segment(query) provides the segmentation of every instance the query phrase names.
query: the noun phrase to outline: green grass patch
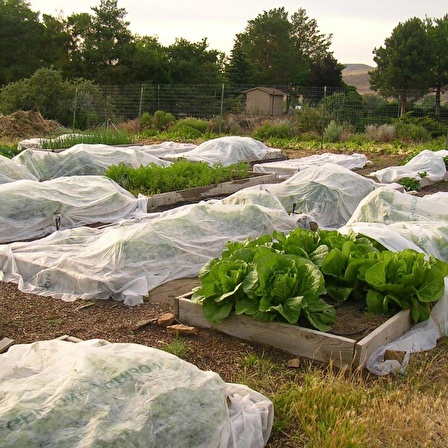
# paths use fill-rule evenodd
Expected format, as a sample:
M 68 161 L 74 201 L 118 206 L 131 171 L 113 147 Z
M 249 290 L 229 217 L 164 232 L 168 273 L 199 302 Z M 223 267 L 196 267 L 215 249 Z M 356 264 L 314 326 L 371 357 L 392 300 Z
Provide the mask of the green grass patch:
M 122 163 L 109 167 L 105 174 L 134 195 L 143 194 L 149 196 L 166 192 L 187 189 L 216 184 L 236 179 L 241 179 L 249 177 L 249 164 L 241 162 L 227 166 L 218 163 L 212 166 L 204 162 L 197 163 L 180 160 L 167 167 L 163 167 L 153 164 L 136 168 L 129 167 Z

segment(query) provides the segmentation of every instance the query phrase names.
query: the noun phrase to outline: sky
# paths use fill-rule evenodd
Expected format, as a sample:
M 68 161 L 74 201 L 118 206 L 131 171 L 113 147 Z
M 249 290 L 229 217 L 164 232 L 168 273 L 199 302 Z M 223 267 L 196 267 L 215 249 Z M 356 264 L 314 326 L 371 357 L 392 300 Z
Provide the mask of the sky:
M 377 0 L 373 1 L 353 0 L 283 0 L 279 1 L 269 0 L 164 0 L 118 0 L 118 7 L 127 10 L 126 21 L 130 22 L 129 28 L 133 34 L 158 37 L 160 43 L 165 46 L 173 44 L 176 38 L 183 38 L 191 42 L 198 42 L 207 37 L 208 49 L 223 51 L 229 56 L 236 35 L 245 31 L 247 24 L 265 11 L 283 7 L 290 15 L 302 8 L 306 10 L 307 18 L 316 20 L 320 33 L 327 35 L 332 34 L 330 50 L 341 64 L 360 63 L 375 66 L 372 53 L 375 48 L 381 47 L 397 25 L 413 17 L 426 18 L 440 18 L 448 13 L 448 5 L 445 0 Z M 28 0 L 31 10 L 56 16 L 61 14 L 65 17 L 82 12 L 93 14 L 91 7 L 100 6 L 100 0 Z

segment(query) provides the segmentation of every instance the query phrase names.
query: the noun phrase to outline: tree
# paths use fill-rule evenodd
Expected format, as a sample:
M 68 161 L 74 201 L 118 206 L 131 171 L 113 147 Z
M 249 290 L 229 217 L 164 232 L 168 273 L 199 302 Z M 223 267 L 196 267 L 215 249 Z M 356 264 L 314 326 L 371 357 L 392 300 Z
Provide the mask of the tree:
M 134 38 L 129 29 L 129 22 L 125 21 L 126 12 L 124 8 L 118 8 L 116 0 L 101 0 L 100 6 L 91 8 L 95 15 L 88 17 L 84 14 L 79 14 L 69 19 L 74 31 L 75 45 L 74 49 L 80 54 L 74 56 L 74 60 L 82 70 L 81 76 L 105 84 L 120 84 L 127 81 L 128 69 L 135 53 Z
M 448 15 L 445 15 L 443 18 L 431 20 L 427 19 L 428 34 L 432 50 L 433 60 L 432 66 L 430 68 L 431 78 L 432 78 L 430 87 L 435 93 L 435 113 L 436 117 L 440 117 L 441 105 L 441 94 L 445 92 L 448 88 Z
M 169 59 L 167 53 L 166 48 L 162 46 L 156 37 L 142 36 L 135 36 L 135 44 L 136 50 L 133 58 L 131 64 L 128 82 L 141 82 L 157 84 L 169 84 L 171 80 L 169 71 L 170 67 Z
M 265 11 L 254 19 L 249 21 L 244 33 L 237 34 L 235 41 L 233 54 L 239 55 L 243 54 L 247 55 L 247 60 L 254 68 L 254 83 L 264 85 L 285 85 L 291 83 L 296 83 L 306 64 L 301 54 L 296 52 L 291 38 L 292 26 L 288 19 L 288 14 L 283 7 L 267 11 Z
M 332 34 L 326 35 L 320 33 L 315 19 L 310 19 L 307 15 L 305 9 L 301 8 L 291 16 L 291 20 L 293 28 L 293 35 L 296 49 L 302 53 L 304 59 L 308 60 L 308 75 L 306 80 L 302 83 L 309 86 L 321 87 L 325 86 L 334 87 L 343 87 L 345 85 L 342 79 L 342 71 L 344 66 L 337 61 L 330 50 Z
M 66 20 L 60 14 L 57 18 L 50 15 L 44 14 L 42 18 L 42 21 L 44 28 L 43 36 L 45 41 L 45 52 L 44 56 L 46 64 L 69 75 L 71 63 L 70 58 L 70 50 L 72 46 L 72 37 L 69 31 Z
M 342 65 L 338 64 L 329 49 L 331 42 L 331 35 L 326 36 L 320 33 L 316 21 L 308 18 L 305 10 L 301 8 L 292 15 L 290 20 L 286 11 L 283 7 L 264 12 L 253 20 L 249 21 L 244 33 L 238 34 L 235 40 L 229 67 L 238 68 L 243 63 L 254 68 L 249 73 L 255 72 L 254 83 L 283 86 L 288 85 L 308 85 L 312 82 L 323 86 L 331 84 L 335 87 L 342 85 Z M 235 56 L 239 59 L 234 61 Z
M 255 66 L 248 56 L 247 52 L 242 47 L 241 42 L 237 41 L 231 51 L 230 62 L 226 66 L 225 72 L 228 83 L 241 85 L 243 84 L 254 85 L 256 77 Z
M 167 48 L 167 53 L 169 60 L 169 69 L 171 81 L 178 84 L 214 84 L 222 82 L 222 62 L 224 55 L 216 50 L 208 50 L 208 45 L 206 37 L 199 42 L 192 43 L 182 38 L 177 38 L 175 43 Z
M 372 89 L 379 92 L 382 96 L 398 98 L 400 104 L 400 115 L 404 115 L 406 111 L 406 105 L 409 99 L 416 99 L 423 96 L 428 92 L 431 85 L 431 74 L 430 69 L 433 59 L 430 42 L 424 21 L 418 18 L 412 18 L 403 23 L 399 23 L 394 29 L 390 37 L 386 38 L 384 47 L 374 48 L 374 58 L 377 68 L 370 72 L 370 85 Z
M 12 82 L 16 81 L 30 75 L 43 64 L 45 47 L 43 34 L 44 30 L 43 26 L 39 21 L 39 13 L 33 12 L 29 7 L 28 3 L 22 0 L 0 0 L 0 86 Z
M 71 126 L 73 122 L 75 99 L 77 95 L 76 108 L 76 127 L 87 127 L 91 119 L 97 118 L 93 110 L 100 109 L 100 105 L 104 105 L 104 99 L 99 88 L 89 81 L 82 79 L 77 79 L 72 81 L 64 80 L 61 71 L 41 67 L 32 76 L 9 84 L 0 89 L 0 111 L 5 114 L 9 114 L 19 110 L 38 110 L 45 119 L 53 119 L 65 126 Z

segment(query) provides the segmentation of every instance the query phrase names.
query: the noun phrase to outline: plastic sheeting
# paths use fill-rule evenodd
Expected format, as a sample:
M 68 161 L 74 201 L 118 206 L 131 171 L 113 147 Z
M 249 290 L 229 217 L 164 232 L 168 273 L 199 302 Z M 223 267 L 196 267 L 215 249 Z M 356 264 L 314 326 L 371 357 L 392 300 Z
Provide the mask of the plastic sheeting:
M 147 208 L 147 198 L 141 195 L 137 198 L 110 179 L 102 176 L 76 176 L 40 182 L 26 180 L 0 185 L 0 243 L 4 243 L 38 238 L 53 232 L 58 228 L 62 230 L 89 224 L 104 223 L 110 223 L 139 214 L 146 214 Z
M 4 156 L 0 155 L 0 185 L 18 180 L 26 179 L 31 180 L 38 181 L 37 177 L 32 174 L 26 167 L 19 163 Z
M 75 343 L 53 340 L 13 346 L 0 359 L 2 367 L 0 371 L 0 430 L 2 447 L 34 447 L 49 446 L 53 448 L 88 447 L 111 447 L 242 448 L 263 448 L 269 438 L 273 422 L 273 405 L 269 399 L 245 386 L 224 382 L 217 373 L 205 371 L 166 352 L 141 345 L 128 343 L 109 343 L 99 340 L 92 340 Z
M 248 137 L 229 136 L 215 139 L 209 140 L 186 152 L 181 153 L 168 154 L 162 157 L 167 160 L 175 160 L 179 158 L 195 162 L 205 162 L 211 165 L 219 163 L 225 166 L 240 162 L 253 162 L 265 159 L 271 159 L 281 157 L 281 150 L 267 147 L 264 143 Z
M 141 303 L 144 296 L 152 289 L 170 280 L 196 276 L 204 264 L 212 258 L 219 256 L 228 241 L 243 240 L 278 231 L 288 232 L 296 227 L 296 218 L 287 214 L 279 201 L 268 191 L 239 192 L 234 195 L 244 195 L 244 200 L 237 204 L 224 204 L 219 201 L 206 202 L 183 207 L 151 216 L 138 222 L 130 221 L 117 226 L 103 229 L 83 228 L 55 232 L 47 237 L 33 242 L 21 242 L 0 246 L 0 280 L 16 283 L 21 291 L 58 298 L 69 301 L 77 299 L 105 299 L 112 297 L 129 305 Z
M 272 173 L 276 174 L 279 178 L 287 178 L 304 169 L 311 166 L 320 166 L 326 163 L 332 163 L 346 168 L 351 170 L 360 169 L 364 167 L 369 162 L 367 158 L 364 154 L 351 154 L 353 155 L 339 154 L 326 153 L 322 154 L 317 154 L 306 157 L 303 157 L 295 159 L 254 164 L 253 169 L 254 172 L 266 174 Z
M 388 167 L 371 173 L 369 175 L 376 178 L 383 183 L 388 183 L 397 182 L 401 179 L 407 177 L 419 180 L 421 186 L 423 186 L 443 180 L 447 174 L 444 158 L 448 156 L 448 150 L 442 150 L 434 152 L 429 150 L 423 150 L 403 166 Z
M 143 151 L 134 148 L 130 149 L 125 147 L 116 147 L 105 145 L 99 145 L 78 144 L 63 152 L 57 153 L 42 151 L 36 151 L 28 149 L 23 151 L 13 158 L 14 161 L 22 164 L 35 176 L 40 180 L 52 179 L 60 177 L 87 175 L 103 175 L 109 166 L 121 163 L 136 168 L 147 165 L 154 164 L 161 166 L 168 166 L 172 163 L 160 159 Z
M 311 166 L 278 184 L 265 184 L 263 187 L 273 193 L 279 200 L 288 212 L 294 212 L 300 214 L 311 215 L 321 228 L 339 228 L 347 222 L 361 200 L 375 189 L 375 183 L 368 179 L 353 172 L 349 169 L 328 163 L 321 166 Z
M 400 251 L 408 248 L 431 255 L 448 262 L 448 204 L 438 195 L 434 198 L 427 196 L 421 198 L 406 193 L 380 188 L 369 195 L 361 202 L 346 226 L 342 227 L 339 231 L 345 233 L 351 230 L 368 236 L 378 241 L 388 249 L 394 251 Z M 392 372 L 404 372 L 411 353 L 430 349 L 436 346 L 437 340 L 442 336 L 448 336 L 448 278 L 445 278 L 445 294 L 433 308 L 431 316 L 427 321 L 417 324 L 401 337 L 394 341 L 377 349 L 368 359 L 366 365 L 367 369 L 377 375 L 385 375 Z M 394 360 L 384 360 L 384 355 L 387 349 L 403 351 L 407 354 L 402 364 Z

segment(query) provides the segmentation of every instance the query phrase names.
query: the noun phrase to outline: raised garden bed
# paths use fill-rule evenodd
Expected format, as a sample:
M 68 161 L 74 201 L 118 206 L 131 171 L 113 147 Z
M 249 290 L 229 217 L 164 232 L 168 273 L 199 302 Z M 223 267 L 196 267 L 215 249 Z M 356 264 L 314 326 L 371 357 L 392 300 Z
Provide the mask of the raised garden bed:
M 236 192 L 241 189 L 258 185 L 279 182 L 282 180 L 277 178 L 275 174 L 263 174 L 251 173 L 250 177 L 206 186 L 188 189 L 173 191 L 150 196 L 148 199 L 147 212 L 154 212 L 162 211 L 182 205 L 196 203 L 202 200 L 220 198 L 227 196 Z
M 249 316 L 233 314 L 218 324 L 207 321 L 203 313 L 201 305 L 191 302 L 192 291 L 175 298 L 174 306 L 176 319 L 181 323 L 200 328 L 206 328 L 216 330 L 232 336 L 253 342 L 265 344 L 290 353 L 294 355 L 325 363 L 332 362 L 334 366 L 339 367 L 363 368 L 369 356 L 378 348 L 398 338 L 412 327 L 410 310 L 401 311 L 381 323 L 359 339 L 355 337 L 348 337 L 337 334 L 320 332 L 316 330 L 280 322 L 265 322 L 256 320 Z

